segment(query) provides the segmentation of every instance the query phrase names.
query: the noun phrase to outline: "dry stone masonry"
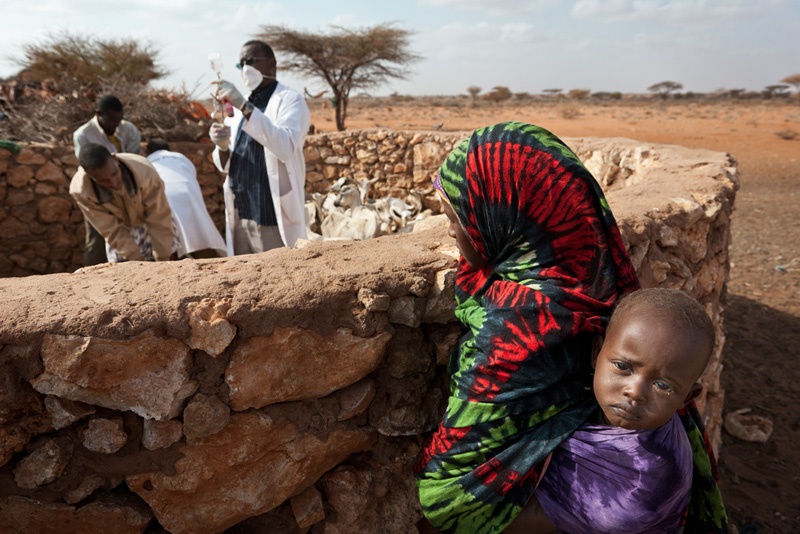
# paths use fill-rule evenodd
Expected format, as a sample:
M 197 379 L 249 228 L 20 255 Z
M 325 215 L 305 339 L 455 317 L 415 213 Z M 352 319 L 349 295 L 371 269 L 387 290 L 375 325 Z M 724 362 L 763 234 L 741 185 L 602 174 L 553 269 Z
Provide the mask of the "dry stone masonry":
M 68 148 L 27 147 L 17 156 L 0 150 L 0 272 L 0 285 L 0 532 L 78 533 L 168 531 L 174 533 L 261 532 L 295 533 L 414 532 L 421 516 L 411 470 L 424 438 L 438 424 L 446 397 L 446 361 L 460 329 L 453 315 L 453 278 L 458 254 L 443 215 L 422 221 L 412 233 L 363 241 L 303 242 L 295 249 L 216 260 L 100 265 L 75 271 L 81 254 L 82 218 L 64 192 L 75 163 Z M 736 162 L 726 154 L 617 139 L 567 139 L 602 184 L 644 286 L 678 287 L 699 299 L 714 320 L 718 341 L 700 402 L 715 446 L 719 448 L 723 393 L 720 384 L 724 290 L 728 274 L 729 225 L 737 183 Z M 374 185 L 380 193 L 398 194 L 412 187 L 429 192 L 430 177 L 451 146 L 466 134 L 392 132 L 378 130 L 311 136 L 306 144 L 310 191 L 321 191 L 339 176 L 380 177 Z M 209 211 L 221 214 L 218 179 L 208 167 L 208 146 L 182 145 L 200 169 Z

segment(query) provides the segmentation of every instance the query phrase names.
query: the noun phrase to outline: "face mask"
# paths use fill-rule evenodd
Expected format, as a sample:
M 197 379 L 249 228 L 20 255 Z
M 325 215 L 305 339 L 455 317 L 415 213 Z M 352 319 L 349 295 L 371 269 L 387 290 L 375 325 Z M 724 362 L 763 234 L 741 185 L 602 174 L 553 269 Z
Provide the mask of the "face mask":
M 264 77 L 257 69 L 249 65 L 244 65 L 241 72 L 243 81 L 248 90 L 253 91 L 261 84 Z

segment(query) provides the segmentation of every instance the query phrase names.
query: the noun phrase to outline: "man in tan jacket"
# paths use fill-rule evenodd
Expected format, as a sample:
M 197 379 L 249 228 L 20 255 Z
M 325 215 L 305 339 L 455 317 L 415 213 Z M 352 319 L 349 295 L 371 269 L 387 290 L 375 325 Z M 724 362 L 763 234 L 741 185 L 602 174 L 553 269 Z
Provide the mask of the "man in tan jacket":
M 178 242 L 173 227 L 172 214 L 165 194 L 163 182 L 154 168 L 146 158 L 132 154 L 111 154 L 107 148 L 98 144 L 88 144 L 82 147 L 79 160 L 81 166 L 71 181 L 70 192 L 88 222 L 94 226 L 106 241 L 109 262 L 132 261 L 162 261 L 177 258 Z

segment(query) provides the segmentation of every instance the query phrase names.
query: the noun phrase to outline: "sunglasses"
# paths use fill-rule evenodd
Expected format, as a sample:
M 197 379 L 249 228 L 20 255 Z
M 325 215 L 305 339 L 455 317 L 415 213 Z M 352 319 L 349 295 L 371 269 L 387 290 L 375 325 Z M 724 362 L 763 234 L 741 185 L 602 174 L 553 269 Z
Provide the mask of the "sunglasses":
M 269 59 L 265 57 L 247 57 L 242 59 L 240 63 L 235 64 L 236 69 L 242 70 L 244 65 L 252 66 L 256 61 Z

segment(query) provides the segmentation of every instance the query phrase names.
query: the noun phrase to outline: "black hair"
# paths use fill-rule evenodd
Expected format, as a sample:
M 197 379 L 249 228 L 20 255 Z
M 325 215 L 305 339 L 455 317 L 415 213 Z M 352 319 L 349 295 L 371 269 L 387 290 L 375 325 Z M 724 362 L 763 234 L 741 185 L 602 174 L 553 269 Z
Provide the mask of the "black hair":
M 264 56 L 270 59 L 274 59 L 275 55 L 273 50 L 270 45 L 260 40 L 251 40 L 244 43 L 243 47 L 254 46 L 260 49 Z
M 158 138 L 154 138 L 149 140 L 146 146 L 146 155 L 149 155 L 157 151 L 162 150 L 170 150 L 169 144 L 164 139 Z
M 86 171 L 90 171 L 102 168 L 106 163 L 111 154 L 105 146 L 98 144 L 90 143 L 83 146 L 80 151 L 79 162 L 82 168 Z
M 716 339 L 714 326 L 704 307 L 695 299 L 686 293 L 677 289 L 659 288 L 648 288 L 638 290 L 628 294 L 619 301 L 615 308 L 607 328 L 608 333 L 617 323 L 630 316 L 650 311 L 664 311 L 674 319 L 700 336 L 707 347 L 706 361 L 710 358 Z
M 97 102 L 96 106 L 96 110 L 98 113 L 115 112 L 124 112 L 124 107 L 122 103 L 119 98 L 114 95 L 105 95 L 100 98 Z

